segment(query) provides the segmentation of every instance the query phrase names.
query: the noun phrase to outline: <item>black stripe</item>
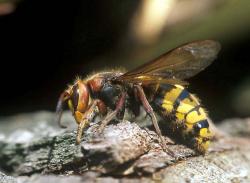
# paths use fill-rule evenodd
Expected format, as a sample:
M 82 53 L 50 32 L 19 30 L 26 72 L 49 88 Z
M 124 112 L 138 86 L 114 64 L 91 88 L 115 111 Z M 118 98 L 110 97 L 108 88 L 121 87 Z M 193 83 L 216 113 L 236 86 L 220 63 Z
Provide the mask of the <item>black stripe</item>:
M 163 102 L 163 98 L 159 97 L 157 97 L 154 101 L 155 105 L 158 107 L 162 107 Z
M 162 89 L 164 92 L 168 92 L 172 90 L 174 88 L 176 88 L 176 86 L 167 84 L 160 84 L 161 91 Z
M 189 92 L 186 90 L 184 88 L 176 99 L 173 105 L 173 112 L 175 113 L 177 109 L 180 104 L 180 102 L 186 98 L 191 98 L 189 96 Z
M 205 128 L 209 128 L 209 124 L 206 118 L 205 120 L 201 120 L 197 122 L 196 123 L 194 126 L 194 130 L 197 132 L 201 130 L 199 129 Z
M 164 99 L 164 98 L 166 94 L 166 93 L 171 92 L 172 89 L 177 87 L 173 85 L 163 84 L 161 84 L 159 88 L 157 93 L 157 97 L 159 97 L 163 99 Z
M 170 92 L 173 88 L 176 88 L 176 86 L 167 84 L 160 84 L 159 88 L 153 100 L 153 105 L 158 109 L 163 110 L 167 110 L 162 107 L 164 100 L 166 94 Z
M 198 105 L 194 107 L 185 114 L 184 119 L 186 119 L 187 115 L 192 112 L 195 111 L 198 113 L 199 116 L 200 114 L 199 108 L 202 106 Z

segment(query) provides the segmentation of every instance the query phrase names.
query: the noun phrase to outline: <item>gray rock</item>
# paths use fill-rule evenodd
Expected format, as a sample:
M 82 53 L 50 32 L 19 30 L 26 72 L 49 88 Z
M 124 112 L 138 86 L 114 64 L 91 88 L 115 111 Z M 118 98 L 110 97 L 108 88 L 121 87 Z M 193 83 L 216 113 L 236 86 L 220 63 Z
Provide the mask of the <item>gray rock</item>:
M 4 174 L 1 172 L 0 173 L 0 183 L 17 183 L 17 180 L 14 178 L 10 176 L 8 176 Z
M 82 149 L 87 159 L 89 160 L 89 164 L 98 167 L 97 169 L 103 173 L 109 172 L 115 169 L 120 165 L 137 158 L 145 153 L 149 150 L 150 144 L 150 140 L 145 130 L 142 130 L 137 124 L 128 122 L 122 122 L 115 125 L 109 125 L 100 136 L 98 134 L 89 140 L 82 143 Z
M 226 131 L 229 135 L 233 136 L 242 137 L 250 137 L 250 118 L 241 119 L 239 118 L 234 118 L 232 119 L 227 119 L 222 121 L 218 126 L 221 130 Z
M 42 182 L 82 182 L 150 182 L 155 179 L 164 182 L 227 182 L 231 181 L 248 182 L 250 173 L 250 141 L 247 135 L 235 137 L 228 135 L 219 138 L 211 146 L 208 152 L 203 156 L 198 156 L 192 149 L 180 144 L 174 144 L 172 140 L 166 137 L 165 139 L 168 143 L 167 147 L 174 153 L 173 157 L 162 150 L 158 137 L 154 131 L 139 127 L 136 123 L 124 122 L 117 123 L 107 126 L 102 134 L 96 133 L 97 125 L 93 125 L 84 132 L 83 142 L 79 145 L 75 145 L 75 124 L 69 113 L 65 115 L 64 122 L 71 126 L 65 130 L 59 129 L 54 122 L 54 114 L 42 112 L 33 114 L 19 115 L 19 117 L 2 119 L 0 134 L 0 168 L 6 172 L 16 176 L 19 182 Z M 249 133 L 245 125 L 247 120 L 238 120 L 239 127 L 234 129 L 234 133 L 229 131 L 234 127 L 234 123 L 221 123 L 220 128 L 231 132 L 227 134 L 236 134 L 240 131 L 245 130 L 245 134 Z M 23 127 L 21 124 L 15 125 L 11 123 L 18 123 L 22 121 Z M 8 129 L 8 125 L 14 130 Z M 30 177 L 23 176 L 28 174 Z

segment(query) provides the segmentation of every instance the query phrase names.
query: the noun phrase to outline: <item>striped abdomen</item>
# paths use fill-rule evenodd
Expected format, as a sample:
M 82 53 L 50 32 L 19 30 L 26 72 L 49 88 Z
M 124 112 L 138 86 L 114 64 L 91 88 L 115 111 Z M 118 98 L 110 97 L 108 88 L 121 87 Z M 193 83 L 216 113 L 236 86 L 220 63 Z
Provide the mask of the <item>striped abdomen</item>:
M 198 152 L 203 153 L 207 150 L 212 136 L 209 128 L 209 124 L 207 119 L 207 115 L 204 109 L 200 105 L 199 101 L 195 96 L 191 94 L 183 87 L 179 85 L 160 85 L 153 101 L 153 105 L 157 108 L 157 111 L 161 111 L 160 113 L 165 117 L 170 117 L 175 119 L 171 123 L 173 130 L 179 132 L 182 136 L 183 140 L 190 146 L 196 149 Z

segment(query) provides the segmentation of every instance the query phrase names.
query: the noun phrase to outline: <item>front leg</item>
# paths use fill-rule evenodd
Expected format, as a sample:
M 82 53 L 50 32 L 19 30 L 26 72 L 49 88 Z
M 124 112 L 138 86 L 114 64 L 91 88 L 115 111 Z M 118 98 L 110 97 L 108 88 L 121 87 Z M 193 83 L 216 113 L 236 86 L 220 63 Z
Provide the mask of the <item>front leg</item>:
M 123 92 L 116 105 L 116 107 L 114 111 L 108 114 L 105 118 L 101 123 L 98 129 L 98 133 L 102 133 L 104 129 L 107 125 L 117 114 L 124 106 L 126 98 L 126 94 L 127 93 Z
M 152 108 L 147 99 L 143 89 L 140 85 L 135 85 L 134 87 L 136 88 L 138 96 L 144 108 L 151 118 L 152 122 L 157 134 L 159 137 L 161 141 L 163 148 L 163 150 L 167 150 L 170 155 L 173 155 L 173 152 L 171 150 L 167 149 L 164 139 L 161 133 L 161 131 L 158 124 L 157 119 Z
M 76 139 L 76 144 L 80 144 L 82 136 L 83 129 L 85 129 L 89 124 L 89 120 L 85 119 L 78 125 Z
M 76 140 L 76 144 L 80 144 L 82 136 L 83 129 L 87 127 L 92 119 L 94 118 L 99 111 L 98 109 L 97 111 L 98 103 L 99 105 L 99 100 L 94 100 L 89 109 L 84 113 L 81 121 L 78 125 L 77 132 Z

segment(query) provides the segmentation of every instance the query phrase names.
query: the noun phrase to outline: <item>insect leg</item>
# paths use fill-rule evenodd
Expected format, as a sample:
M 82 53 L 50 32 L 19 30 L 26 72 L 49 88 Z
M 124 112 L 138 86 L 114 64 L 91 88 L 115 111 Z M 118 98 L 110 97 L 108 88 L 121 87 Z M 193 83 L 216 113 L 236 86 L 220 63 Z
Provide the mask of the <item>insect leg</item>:
M 90 121 L 94 118 L 97 113 L 98 112 L 96 106 L 97 108 L 98 100 L 94 100 L 92 104 L 88 110 L 84 114 L 84 116 L 82 120 L 79 124 L 77 129 L 76 144 L 80 144 L 83 130 L 87 126 L 89 125 Z
M 97 101 L 97 106 L 99 111 L 101 115 L 106 115 L 107 111 L 107 108 L 105 104 L 102 100 L 96 99 Z
M 67 128 L 66 126 L 61 123 L 61 119 L 63 111 L 63 109 L 65 105 L 65 101 L 68 100 L 69 95 L 67 91 L 65 91 L 60 95 L 56 108 L 56 120 L 58 124 L 61 128 Z
M 167 149 L 166 145 L 164 141 L 164 139 L 161 133 L 161 131 L 159 127 L 158 122 L 153 110 L 146 97 L 142 87 L 139 85 L 135 85 L 135 89 L 136 88 L 138 92 L 138 96 L 143 105 L 144 108 L 149 115 L 150 115 L 152 122 L 157 134 L 159 137 L 162 143 L 163 149 L 163 150 L 167 150 L 169 154 L 173 156 L 174 154 L 173 152 L 168 149 Z
M 89 123 L 90 122 L 86 119 L 84 120 L 78 125 L 77 132 L 76 140 L 76 144 L 80 144 L 83 130 Z
M 116 107 L 114 111 L 108 114 L 105 118 L 101 123 L 98 129 L 98 132 L 101 133 L 102 133 L 105 127 L 117 114 L 123 107 L 125 103 L 126 95 L 126 94 L 124 91 L 121 95 L 121 96 L 116 105 Z

